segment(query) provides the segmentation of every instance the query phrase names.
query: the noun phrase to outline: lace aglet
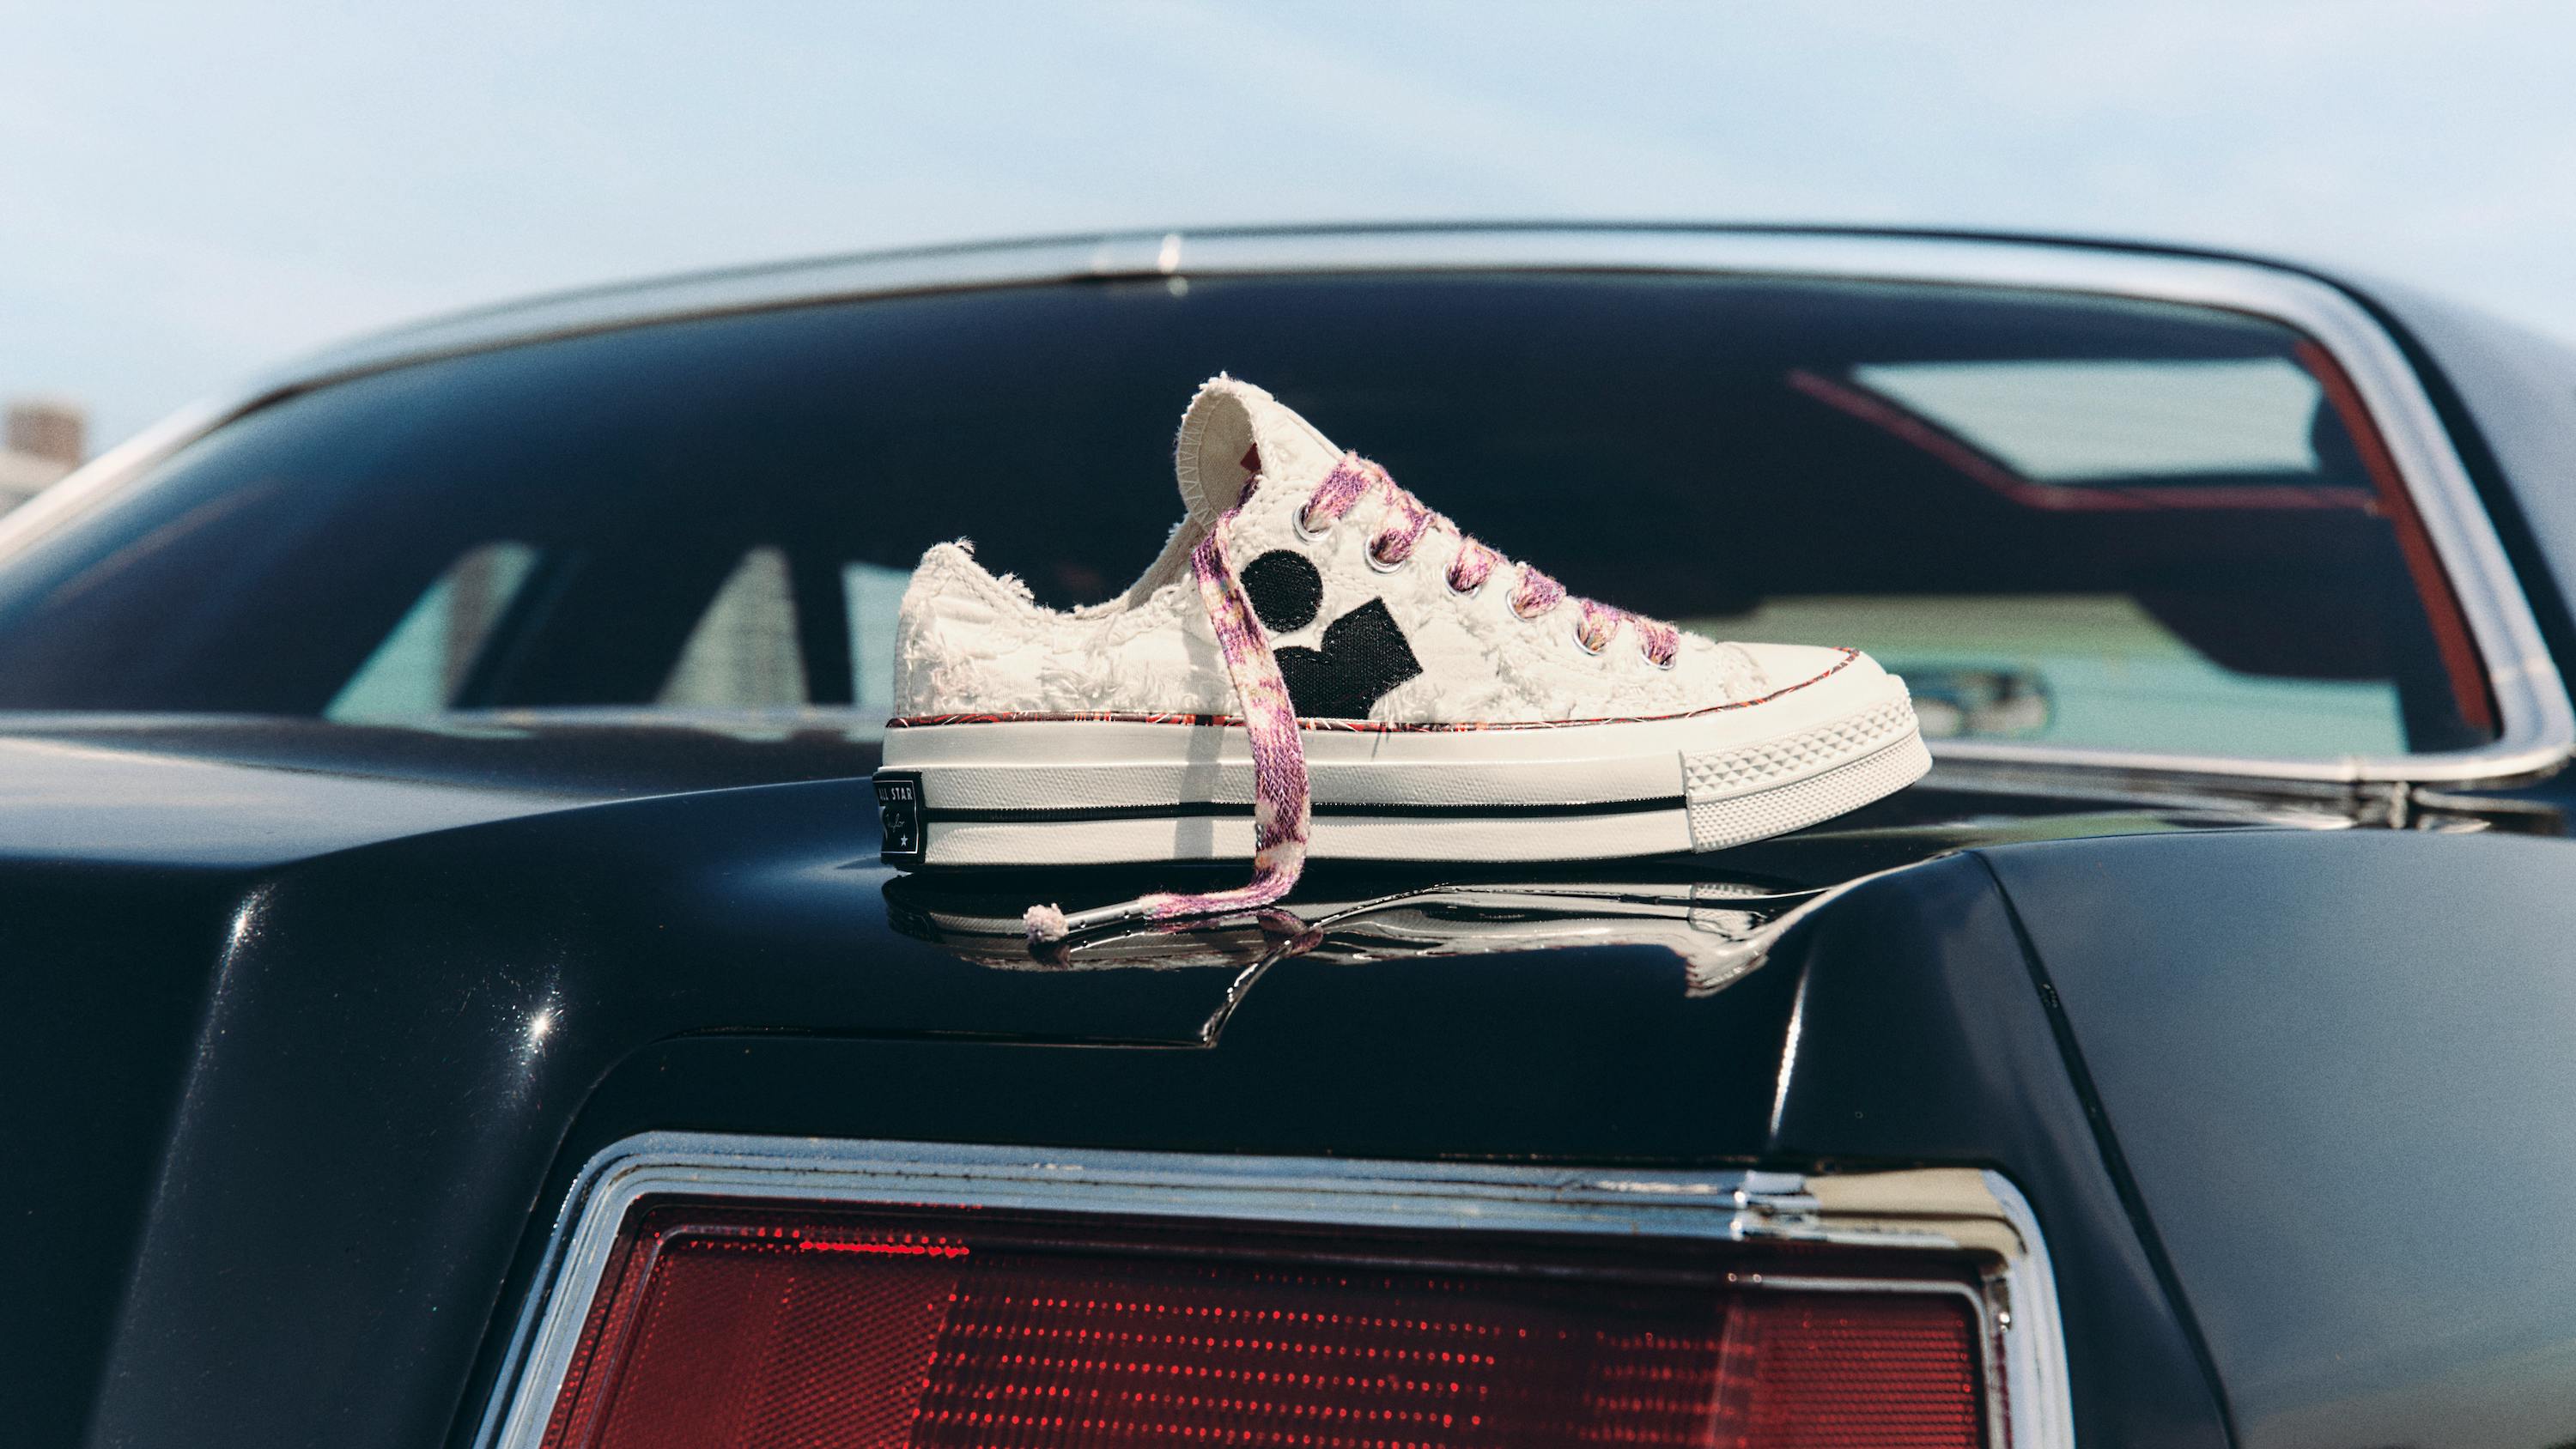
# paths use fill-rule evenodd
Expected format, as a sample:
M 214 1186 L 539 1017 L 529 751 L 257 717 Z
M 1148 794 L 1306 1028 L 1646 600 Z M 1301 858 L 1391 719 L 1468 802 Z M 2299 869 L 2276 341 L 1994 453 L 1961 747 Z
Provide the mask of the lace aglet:
M 1023 923 L 1031 946 L 1040 946 L 1063 942 L 1070 933 L 1070 925 L 1066 914 L 1059 906 L 1051 904 L 1031 905 L 1023 914 Z
M 1137 923 L 1154 919 L 1141 901 L 1131 901 L 1068 914 L 1054 904 L 1033 905 L 1024 912 L 1023 921 L 1030 944 L 1037 946 L 1059 944 L 1073 935 L 1104 927 Z

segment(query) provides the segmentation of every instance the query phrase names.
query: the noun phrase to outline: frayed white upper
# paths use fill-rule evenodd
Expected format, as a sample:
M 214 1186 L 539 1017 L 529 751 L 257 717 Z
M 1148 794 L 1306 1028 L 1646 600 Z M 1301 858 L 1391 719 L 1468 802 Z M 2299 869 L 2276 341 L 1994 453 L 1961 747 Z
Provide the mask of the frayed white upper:
M 895 711 L 904 717 L 966 713 L 1235 713 L 1235 694 L 1186 560 L 1189 550 L 1238 498 L 1244 506 L 1224 527 L 1225 550 L 1236 572 L 1273 550 L 1290 550 L 1314 562 L 1323 580 L 1323 601 L 1310 624 L 1270 634 L 1273 648 L 1318 648 L 1330 623 L 1376 599 L 1384 601 L 1422 670 L 1375 702 L 1368 718 L 1397 723 L 1516 722 L 1665 715 L 1743 701 L 1823 674 L 1843 658 L 1839 652 L 1798 646 L 1722 644 L 1686 633 L 1669 669 L 1648 661 L 1628 625 L 1596 656 L 1577 642 L 1572 600 L 1529 620 L 1516 616 L 1509 602 L 1516 568 L 1505 564 L 1473 594 L 1459 595 L 1447 582 L 1460 540 L 1434 529 L 1397 568 L 1375 568 L 1365 552 L 1390 508 L 1372 496 L 1313 538 L 1302 536 L 1295 519 L 1340 455 L 1323 434 L 1257 387 L 1222 376 L 1202 386 L 1183 419 L 1175 466 L 1187 514 L 1159 559 L 1124 597 L 1062 613 L 1038 606 L 1023 584 L 986 572 L 965 544 L 940 544 L 926 553 L 900 607 L 894 688 Z M 1242 458 L 1256 448 L 1263 470 L 1248 500 Z

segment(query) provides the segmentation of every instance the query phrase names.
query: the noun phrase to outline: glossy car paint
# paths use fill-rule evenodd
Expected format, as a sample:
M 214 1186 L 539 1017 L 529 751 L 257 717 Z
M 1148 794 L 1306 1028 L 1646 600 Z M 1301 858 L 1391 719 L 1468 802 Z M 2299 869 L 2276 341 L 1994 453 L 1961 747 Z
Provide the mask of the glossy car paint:
M 980 966 L 905 935 L 889 920 L 859 744 L 756 746 L 612 730 L 515 752 L 449 736 L 221 721 L 58 721 L 0 745 L 0 879 L 11 965 L 0 1035 L 9 1234 L 0 1238 L 0 1417 L 33 1444 L 470 1446 L 570 1177 L 598 1147 L 646 1128 L 1179 1149 L 1796 1167 L 1990 1165 L 2029 1195 L 2058 1266 L 2080 1440 L 2096 1444 L 2552 1443 L 2576 1436 L 2565 1371 L 2566 1102 L 2576 1098 L 2563 971 L 2566 789 L 2557 781 L 2461 796 L 2357 791 L 2286 818 L 2276 800 L 2148 805 L 1927 789 L 1829 829 L 1729 855 L 1741 869 L 1798 888 L 1869 878 L 1811 913 L 1733 986 L 1695 995 L 1672 952 L 1638 945 L 1368 963 L 1284 958 L 1249 981 L 1230 967 L 1055 974 Z M 2315 829 L 2340 815 L 2438 830 Z
M 342 850 L 262 875 L 225 944 L 105 1377 L 96 1440 L 437 1444 L 457 1421 L 467 1372 L 511 1317 L 499 1285 L 571 1164 L 638 1126 L 1263 1152 L 1691 1163 L 1812 1156 L 1907 1160 L 1851 1123 L 1927 1111 L 2037 1193 L 2044 1222 L 2089 1213 L 2064 1272 L 2098 1273 L 2081 1241 L 2119 1243 L 2127 1228 L 2098 1179 L 2070 1191 L 2037 1143 L 2082 1142 L 2082 1111 L 2061 1078 L 2046 1103 L 1971 1097 L 1937 1112 L 1878 1058 L 1923 1032 L 1923 1001 L 1863 988 L 1818 1038 L 1875 1048 L 1806 1057 L 1782 1099 L 1782 1057 L 1802 985 L 1816 969 L 1789 953 L 1726 990 L 1695 998 L 1670 952 L 1621 947 L 1352 966 L 1283 960 L 1259 980 L 1211 1047 L 1200 1030 L 1236 976 L 1231 969 L 1054 974 L 975 966 L 888 929 L 861 781 L 832 781 L 649 798 L 518 814 Z M 1982 1039 L 1922 1042 L 1934 1059 L 2010 1050 L 1974 1075 L 2007 1084 L 2053 1051 L 1982 870 L 1959 859 L 1880 880 L 1844 908 L 1892 899 L 1863 956 L 1893 979 L 2024 998 L 2017 1024 L 1995 1033 L 1988 1009 L 1951 1001 L 1928 1019 L 1981 1022 Z M 2134 1401 L 2105 1386 L 2079 1400 L 2087 1420 L 2169 1416 L 2197 1384 L 2185 1356 L 2184 1377 Z M 2107 1270 L 2143 1301 L 2081 1293 L 2088 1324 L 2171 1322 L 2133 1263 Z M 2080 1388 L 2152 1378 L 2079 1357 Z M 1945 951 L 1982 962 L 1954 982 L 1940 974 Z
M 2311 1449 L 2360 1443 L 2436 1443 L 2482 1449 L 2564 1443 L 2576 1421 L 2576 1082 L 2575 853 L 2564 840 L 2359 831 L 2336 836 L 2245 835 L 2099 841 L 2080 851 L 2007 847 L 1988 855 L 2052 981 L 2105 1112 L 2225 1383 L 2248 1449 Z
M 2096 1135 L 2087 1097 L 2058 1048 L 2042 964 L 2030 953 L 1980 851 L 1946 857 L 1866 884 L 1823 912 L 1776 957 L 1805 973 L 1766 1150 L 1774 1161 L 1856 1167 L 1921 1162 L 1972 1162 L 1996 1167 L 2022 1186 L 2051 1241 L 2065 1320 L 2079 1443 L 2176 1446 L 2226 1444 L 2226 1422 L 2187 1320 L 2174 1311 L 2150 1224 L 2135 1214 L 2112 1144 Z M 2073 841 L 2025 848 L 2082 855 L 2095 842 Z

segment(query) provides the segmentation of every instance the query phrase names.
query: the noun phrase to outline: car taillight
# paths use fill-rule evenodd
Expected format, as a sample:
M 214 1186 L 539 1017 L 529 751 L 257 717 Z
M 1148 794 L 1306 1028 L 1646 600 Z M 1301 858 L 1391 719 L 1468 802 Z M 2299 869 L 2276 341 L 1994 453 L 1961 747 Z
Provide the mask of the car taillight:
M 1448 1232 L 956 1207 L 856 1208 L 669 1197 L 640 1199 L 623 1214 L 545 1422 L 545 1449 L 691 1449 L 695 1446 L 1115 1446 L 1154 1443 L 1365 1449 L 1452 1445 L 1900 1446 L 1964 1449 L 1991 1443 L 1994 1352 L 1972 1255 L 1573 1233 Z

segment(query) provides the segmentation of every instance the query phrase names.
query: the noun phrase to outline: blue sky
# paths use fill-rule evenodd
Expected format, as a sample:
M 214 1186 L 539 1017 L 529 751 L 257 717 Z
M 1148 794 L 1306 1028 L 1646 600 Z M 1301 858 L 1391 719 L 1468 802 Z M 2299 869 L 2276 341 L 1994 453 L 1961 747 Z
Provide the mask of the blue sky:
M 1774 5 L 1245 4 L 939 5 L 159 4 L 15 0 L 0 11 L 0 393 L 67 392 L 92 404 L 103 444 L 257 367 L 355 331 L 513 294 L 687 268 L 916 242 L 1093 228 L 1269 221 L 1477 217 L 1690 218 L 1997 225 L 2203 241 L 2282 251 L 2412 279 L 2576 339 L 2576 5 L 2533 3 Z

